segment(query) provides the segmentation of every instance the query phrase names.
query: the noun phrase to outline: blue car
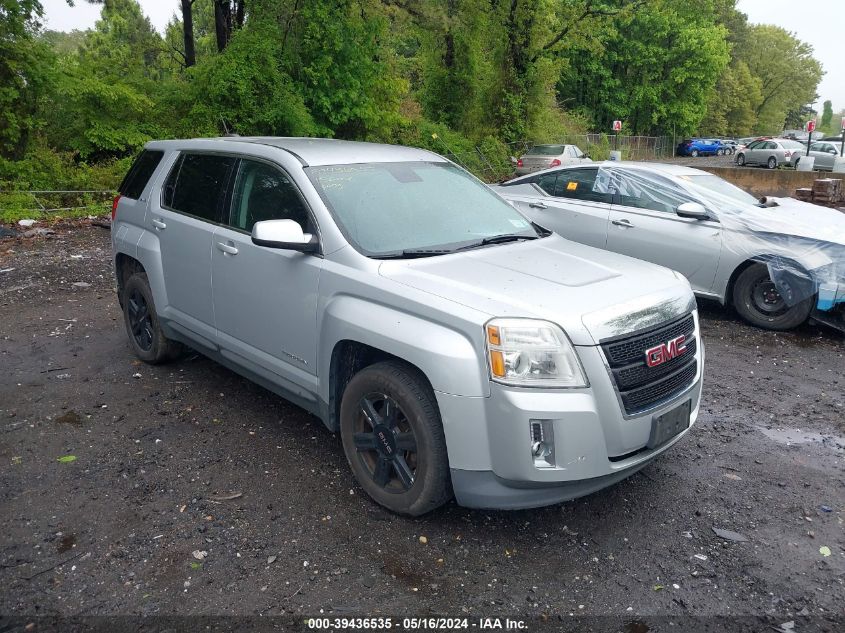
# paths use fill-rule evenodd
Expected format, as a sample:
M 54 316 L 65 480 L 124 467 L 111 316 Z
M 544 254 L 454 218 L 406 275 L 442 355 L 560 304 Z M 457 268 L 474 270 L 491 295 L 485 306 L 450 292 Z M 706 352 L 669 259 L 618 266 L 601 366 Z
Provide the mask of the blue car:
M 725 149 L 720 140 L 716 139 L 697 139 L 687 139 L 681 142 L 677 148 L 677 155 L 682 156 L 687 156 L 696 157 L 700 155 L 724 155 Z

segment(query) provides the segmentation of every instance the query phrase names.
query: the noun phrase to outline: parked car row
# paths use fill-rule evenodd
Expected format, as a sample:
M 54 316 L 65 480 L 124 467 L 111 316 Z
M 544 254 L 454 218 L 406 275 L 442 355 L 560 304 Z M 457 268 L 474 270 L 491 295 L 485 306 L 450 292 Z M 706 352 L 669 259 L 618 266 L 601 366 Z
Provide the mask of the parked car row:
M 628 477 L 668 449 L 687 433 L 698 416 L 704 360 L 694 293 L 730 303 L 751 323 L 776 330 L 795 327 L 814 310 L 840 311 L 845 304 L 845 230 L 824 210 L 791 215 L 787 208 L 761 208 L 752 197 L 715 176 L 688 168 L 630 163 L 563 164 L 489 188 L 443 157 L 418 149 L 329 139 L 235 138 L 149 142 L 121 184 L 112 212 L 112 243 L 118 295 L 131 348 L 142 361 L 155 364 L 174 359 L 185 344 L 306 409 L 339 434 L 348 463 L 361 488 L 377 503 L 399 514 L 421 515 L 455 497 L 462 506 L 492 508 L 532 508 L 588 494 Z M 541 154 L 543 160 L 586 159 L 562 146 Z

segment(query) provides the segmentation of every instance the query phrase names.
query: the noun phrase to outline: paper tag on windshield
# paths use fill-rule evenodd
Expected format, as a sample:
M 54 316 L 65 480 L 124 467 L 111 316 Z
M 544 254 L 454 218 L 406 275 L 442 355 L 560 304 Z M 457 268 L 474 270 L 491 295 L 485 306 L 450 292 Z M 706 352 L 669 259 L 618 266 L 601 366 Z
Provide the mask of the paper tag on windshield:
M 511 224 L 517 228 L 524 228 L 528 226 L 526 222 L 524 220 L 514 219 L 510 219 Z

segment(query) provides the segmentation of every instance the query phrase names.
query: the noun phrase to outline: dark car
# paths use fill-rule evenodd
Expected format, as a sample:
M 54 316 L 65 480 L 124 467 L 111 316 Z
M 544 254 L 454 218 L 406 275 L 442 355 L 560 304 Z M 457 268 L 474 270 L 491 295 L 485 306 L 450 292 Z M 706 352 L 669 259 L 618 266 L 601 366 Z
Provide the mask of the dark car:
M 724 148 L 718 139 L 709 139 L 695 138 L 683 140 L 677 147 L 677 154 L 680 156 L 686 156 L 697 157 L 701 155 L 724 155 Z

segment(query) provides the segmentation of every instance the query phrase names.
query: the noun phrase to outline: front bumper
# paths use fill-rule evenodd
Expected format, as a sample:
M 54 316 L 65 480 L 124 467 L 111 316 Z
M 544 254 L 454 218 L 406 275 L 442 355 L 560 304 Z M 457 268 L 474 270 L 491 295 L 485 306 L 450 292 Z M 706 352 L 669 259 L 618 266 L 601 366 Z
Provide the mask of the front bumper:
M 687 433 L 689 428 L 653 450 L 648 448 L 653 418 L 691 401 L 690 429 L 697 418 L 702 387 L 703 346 L 699 345 L 696 355 L 698 362 L 696 379 L 683 391 L 648 411 L 631 416 L 625 416 L 599 347 L 578 347 L 578 352 L 591 383 L 588 388 L 568 390 L 543 390 L 514 388 L 492 383 L 489 398 L 470 398 L 436 392 L 446 435 L 454 492 L 459 504 L 467 507 L 513 509 L 543 506 L 589 494 L 631 475 L 669 448 Z M 531 423 L 541 421 L 552 437 L 552 465 L 532 455 Z

